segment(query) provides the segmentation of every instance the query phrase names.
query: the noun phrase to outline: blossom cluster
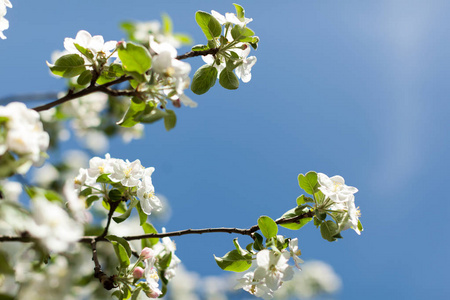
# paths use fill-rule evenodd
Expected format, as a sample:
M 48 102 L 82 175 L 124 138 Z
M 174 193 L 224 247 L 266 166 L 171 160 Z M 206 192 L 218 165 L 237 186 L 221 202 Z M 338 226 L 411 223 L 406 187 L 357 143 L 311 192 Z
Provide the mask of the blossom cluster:
M 254 271 L 248 272 L 240 279 L 238 279 L 238 283 L 235 288 L 237 289 L 241 288 L 253 295 L 265 299 L 269 299 L 273 297 L 273 293 L 279 289 L 282 286 L 283 282 L 291 280 L 294 275 L 293 267 L 288 264 L 289 259 L 292 257 L 296 266 L 300 269 L 298 264 L 304 261 L 298 257 L 301 253 L 298 247 L 298 239 L 296 238 L 289 241 L 289 250 L 285 249 L 281 250 L 282 251 L 276 250 L 263 249 L 256 254 L 256 267 Z
M 145 214 L 150 215 L 152 211 L 158 211 L 162 209 L 162 203 L 155 194 L 155 190 L 153 185 L 151 176 L 155 169 L 152 167 L 146 168 L 142 166 L 140 160 L 136 160 L 132 162 L 126 160 L 111 158 L 109 154 L 106 154 L 104 159 L 99 157 L 95 157 L 90 160 L 88 169 L 81 168 L 78 175 L 74 181 L 76 190 L 80 192 L 88 188 L 92 188 L 92 195 L 99 194 L 105 199 L 108 199 L 109 191 L 114 187 L 120 192 L 124 200 L 129 200 L 137 196 L 139 199 L 140 206 Z M 106 183 L 111 186 L 110 190 L 106 189 Z M 98 188 L 101 184 L 105 185 L 105 188 Z M 98 179 L 102 176 L 102 181 Z
M 10 1 L 8 0 L 0 0 L 0 38 L 2 39 L 6 39 L 6 37 L 3 33 L 3 31 L 9 28 L 9 24 L 8 20 L 4 18 L 7 12 L 7 7 L 12 8 L 12 5 Z
M 163 270 L 163 274 L 165 281 L 170 280 L 175 277 L 177 268 L 181 262 L 181 261 L 175 254 L 176 247 L 174 242 L 170 238 L 166 237 L 161 240 L 163 241 L 157 243 L 151 248 L 145 247 L 141 252 L 138 260 L 130 270 L 128 275 L 134 277 L 134 285 L 141 288 L 149 298 L 156 298 L 163 294 L 159 286 L 160 277 L 158 273 Z M 163 265 L 163 261 L 167 260 L 168 259 L 171 261 L 167 265 Z M 139 265 L 142 260 L 144 263 L 143 268 Z M 141 281 L 141 279 L 145 279 L 145 281 Z
M 90 33 L 84 30 L 80 30 L 77 34 L 75 39 L 71 38 L 65 38 L 64 45 L 67 54 L 80 54 L 80 51 L 77 45 L 82 47 L 90 52 L 90 54 L 84 55 L 82 56 L 87 64 L 93 64 L 90 66 L 94 69 L 97 69 L 99 63 L 103 64 L 110 58 L 117 58 L 117 53 L 115 52 L 117 41 L 111 41 L 105 42 L 103 36 L 99 35 L 92 36 Z
M 345 181 L 343 177 L 338 175 L 330 177 L 322 173 L 317 173 L 318 182 L 320 185 L 319 190 L 325 195 L 326 199 L 331 201 L 329 202 L 325 201 L 325 208 L 331 211 L 336 211 L 344 213 L 343 222 L 341 226 L 340 231 L 352 228 L 360 236 L 361 230 L 359 224 L 360 211 L 355 205 L 355 199 L 354 194 L 359 191 L 357 188 L 345 185 Z
M 45 157 L 45 152 L 49 145 L 49 135 L 43 130 L 43 126 L 40 120 L 39 114 L 35 111 L 27 108 L 23 103 L 13 102 L 5 106 L 0 106 L 0 156 L 2 160 L 10 158 L 10 166 L 13 166 L 11 172 L 17 172 L 22 174 L 26 173 L 33 164 L 36 165 L 42 163 Z M 3 161 L 4 169 L 8 164 Z M 16 155 L 17 161 L 13 162 Z M 10 156 L 5 155 L 9 152 Z M 3 174 L 6 169 L 1 172 Z
M 230 28 L 233 25 L 244 27 L 254 19 L 249 18 L 245 18 L 241 21 L 234 13 L 226 13 L 224 16 L 216 11 L 212 10 L 211 13 L 219 22 L 222 26 L 225 25 L 224 30 L 224 35 L 229 43 L 229 44 L 224 47 L 224 51 L 217 54 L 219 55 L 207 55 L 202 57 L 205 63 L 215 67 L 217 69 L 218 73 L 217 77 L 219 78 L 221 71 L 227 67 L 226 61 L 235 54 L 237 54 L 238 58 L 236 62 L 237 66 L 234 71 L 237 77 L 245 83 L 249 82 L 251 79 L 251 69 L 255 64 L 258 59 L 254 56 L 249 56 L 251 48 L 250 44 L 245 42 L 238 42 L 234 41 Z
M 150 36 L 149 41 L 149 45 L 151 50 L 153 63 L 152 68 L 156 77 L 157 75 L 156 85 L 149 87 L 151 96 L 153 101 L 158 104 L 166 98 L 174 102 L 174 105 L 180 102 L 189 107 L 196 107 L 197 103 L 193 101 L 184 94 L 184 90 L 188 88 L 190 83 L 189 74 L 191 70 L 190 64 L 176 59 L 177 55 L 177 51 L 173 45 L 167 42 L 157 42 L 153 36 Z

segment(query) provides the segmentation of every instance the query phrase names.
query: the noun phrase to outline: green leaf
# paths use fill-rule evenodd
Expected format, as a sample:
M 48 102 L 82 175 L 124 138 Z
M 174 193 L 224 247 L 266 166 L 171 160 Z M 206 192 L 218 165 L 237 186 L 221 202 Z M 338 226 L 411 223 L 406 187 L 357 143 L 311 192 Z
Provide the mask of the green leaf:
M 132 211 L 132 210 L 136 205 L 139 202 L 136 198 L 132 199 L 128 208 L 126 211 L 126 212 L 119 216 L 115 217 L 113 217 L 113 219 L 116 223 L 120 223 L 126 220 L 130 215 Z
M 364 229 L 362 223 L 361 224 L 360 220 L 358 220 L 358 225 L 357 226 L 358 230 L 363 231 Z
M 208 40 L 212 40 L 215 38 L 220 36 L 222 29 L 222 28 L 219 22 L 210 14 L 206 12 L 201 11 L 197 11 L 195 15 L 195 18 L 197 23 L 200 27 Z
M 124 239 L 120 237 L 113 235 L 107 235 L 105 238 L 113 244 L 114 250 L 122 268 L 126 268 L 130 265 L 131 249 L 130 244 Z
M 245 21 L 245 11 L 243 7 L 238 4 L 234 3 L 232 4 L 235 6 L 237 18 L 241 21 Z
M 133 97 L 129 107 L 128 109 L 120 121 L 119 120 L 116 124 L 121 126 L 124 127 L 132 127 L 140 122 L 136 116 L 146 108 L 146 103 L 142 101 L 139 102 L 139 99 Z
M 109 174 L 103 174 L 99 176 L 96 181 L 98 183 L 106 183 L 111 184 L 113 183 L 109 177 L 108 178 Z
M 86 209 L 90 207 L 92 206 L 90 205 L 94 204 L 92 203 L 100 199 L 98 196 L 94 195 L 89 197 L 86 199 Z
M 148 239 L 143 239 L 141 240 L 142 248 L 147 247 L 151 248 L 151 247 L 159 242 L 159 238 L 146 238 Z M 145 233 L 148 234 L 158 233 L 158 232 L 152 224 L 146 222 L 142 224 L 141 225 Z
M 295 217 L 301 215 L 309 211 L 308 207 L 300 206 L 299 207 L 291 209 L 282 215 L 281 218 L 285 218 L 287 219 Z M 299 229 L 308 223 L 313 219 L 311 218 L 302 218 L 302 219 L 295 221 L 297 222 L 279 224 L 280 226 L 293 230 L 297 230 Z
M 255 232 L 254 234 L 253 232 L 255 242 L 253 246 L 256 251 L 260 251 L 260 250 L 264 249 L 263 238 L 260 234 Z
M 191 89 L 195 94 L 200 95 L 206 93 L 210 88 L 214 86 L 216 81 L 218 72 L 216 68 L 213 66 L 209 65 L 205 65 L 201 67 L 195 72 L 191 86 Z
M 168 268 L 170 264 L 172 257 L 172 253 L 174 252 L 170 252 L 168 253 L 158 260 L 159 269 L 164 270 Z
M 171 35 L 173 31 L 173 26 L 172 21 L 169 15 L 165 13 L 163 13 L 161 17 L 162 17 L 162 28 L 163 34 L 167 35 Z
M 320 225 L 320 229 L 322 237 L 327 240 L 331 242 L 335 241 L 336 239 L 335 235 L 339 234 L 339 230 L 337 224 L 334 222 L 330 220 L 324 222 Z
M 210 49 L 208 48 L 210 47 L 206 45 L 202 45 L 201 44 L 193 46 L 191 50 L 194 51 L 202 51 Z
M 151 66 L 151 56 L 148 50 L 143 46 L 135 44 L 130 42 L 120 44 L 118 51 L 118 55 L 122 62 L 123 67 L 125 71 L 130 72 L 136 72 L 139 74 L 144 74 Z
M 141 226 L 147 221 L 148 217 L 148 215 L 144 213 L 141 207 L 141 206 L 140 202 L 136 207 L 139 215 L 140 224 Z
M 117 297 L 118 300 L 123 300 L 123 295 L 121 291 L 119 290 L 117 290 L 113 292 L 112 295 L 113 296 Z
M 164 124 L 167 131 L 169 131 L 175 127 L 177 119 L 176 116 L 175 112 L 172 110 L 166 109 L 166 113 L 167 113 L 164 117 Z
M 142 289 L 143 288 L 139 286 L 138 288 L 137 286 L 136 290 L 135 288 L 132 294 L 131 300 L 137 300 L 139 299 L 139 295 Z
M 191 45 L 193 42 L 193 40 L 191 36 L 186 34 L 179 33 L 175 33 L 174 32 L 173 37 L 177 40 L 183 45 Z
M 92 78 L 92 74 L 90 70 L 84 70 L 77 79 L 77 83 L 80 85 L 85 85 L 89 84 Z
M 238 25 L 236 25 L 232 28 L 231 33 L 231 34 L 233 38 L 235 41 L 246 42 L 252 42 L 253 40 L 253 35 L 255 34 L 250 28 L 246 27 L 242 27 Z
M 57 59 L 54 65 L 52 65 L 47 62 L 47 64 L 53 74 L 66 78 L 71 78 L 79 75 L 86 70 L 85 63 L 84 59 L 80 55 L 76 54 L 67 54 Z
M 242 255 L 236 250 L 232 250 L 226 254 L 222 257 L 218 257 L 214 256 L 217 264 L 223 270 L 237 272 L 242 272 L 248 270 L 251 266 L 252 262 L 251 258 L 252 257 L 248 258 Z
M 226 68 L 222 70 L 219 77 L 219 82 L 221 86 L 227 89 L 234 90 L 238 88 L 239 86 L 239 81 L 237 77 L 232 71 L 227 68 Z
M 307 203 L 312 203 L 316 202 L 312 198 L 302 195 L 298 197 L 296 201 L 299 206 L 304 204 Z
M 243 256 L 244 256 L 249 253 L 249 252 L 245 250 L 240 246 L 238 242 L 238 238 L 235 238 L 233 241 L 234 244 L 237 251 Z
M 311 171 L 306 174 L 307 175 L 300 174 L 298 175 L 298 179 L 300 187 L 306 192 L 311 195 L 314 195 L 318 190 L 317 172 Z
M 276 223 L 270 217 L 266 216 L 261 216 L 258 220 L 258 225 L 263 235 L 268 239 L 277 235 L 278 231 L 278 227 Z
M 122 198 L 122 192 L 119 190 L 117 189 L 113 189 L 109 191 L 108 196 L 112 201 L 120 201 Z
M 318 204 L 322 204 L 323 203 L 325 199 L 325 195 L 319 190 L 315 193 L 314 192 L 314 197 L 316 200 Z
M 127 253 L 125 248 L 119 243 L 114 241 L 112 242 L 115 253 L 119 261 L 120 267 L 123 268 L 127 268 L 130 264 L 130 260 L 128 255 L 127 257 Z
M 13 275 L 14 273 L 14 269 L 9 265 L 9 261 L 8 254 L 5 252 L 0 250 L 0 274 L 6 274 Z
M 90 60 L 92 60 L 94 57 L 94 55 L 91 50 L 83 47 L 76 43 L 74 43 L 74 45 L 81 54 L 82 54 Z

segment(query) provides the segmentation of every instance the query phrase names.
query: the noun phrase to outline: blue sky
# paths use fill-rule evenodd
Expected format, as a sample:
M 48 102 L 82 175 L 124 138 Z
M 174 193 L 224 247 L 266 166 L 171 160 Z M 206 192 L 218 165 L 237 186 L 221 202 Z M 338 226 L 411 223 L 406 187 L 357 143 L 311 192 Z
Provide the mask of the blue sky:
M 441 299 L 450 292 L 448 269 L 449 239 L 445 219 L 449 206 L 446 193 L 448 187 L 449 149 L 448 129 L 450 57 L 449 1 L 373 1 L 316 1 L 242 1 L 247 15 L 255 20 L 248 25 L 261 37 L 260 47 L 254 54 L 259 59 L 252 71 L 253 79 L 235 91 L 227 91 L 218 86 L 203 96 L 189 95 L 200 104 L 197 109 L 183 108 L 179 110 L 177 128 L 168 133 L 160 123 L 146 127 L 146 138 L 126 146 L 115 140 L 110 150 L 112 156 L 133 160 L 139 158 L 147 166 L 155 166 L 154 183 L 157 190 L 168 198 L 172 206 L 172 220 L 164 225 L 170 230 L 210 227 L 250 227 L 261 214 L 276 218 L 295 205 L 295 199 L 301 192 L 297 182 L 297 174 L 313 170 L 331 175 L 342 174 L 348 184 L 357 187 L 356 202 L 360 206 L 365 230 L 360 237 L 351 231 L 344 232 L 344 239 L 336 243 L 325 242 L 312 224 L 300 232 L 284 232 L 299 239 L 304 259 L 320 259 L 330 263 L 343 278 L 344 287 L 337 299 L 419 299 L 428 298 Z M 197 44 L 205 41 L 193 18 L 196 10 L 230 12 L 234 9 L 231 1 L 115 1 L 12 1 L 13 7 L 6 13 L 11 28 L 4 32 L 8 39 L 0 42 L 0 62 L 3 81 L 0 96 L 39 91 L 58 91 L 64 87 L 64 82 L 50 77 L 45 62 L 55 49 L 63 49 L 64 37 L 74 37 L 81 28 L 104 36 L 106 41 L 125 37 L 118 27 L 119 20 L 158 20 L 161 12 L 167 12 L 173 19 L 176 31 L 190 33 Z M 211 254 L 222 255 L 233 248 L 233 235 L 218 234 L 176 238 L 179 255 L 188 268 L 206 274 L 221 274 Z M 201 65 L 200 59 L 191 59 L 193 69 Z

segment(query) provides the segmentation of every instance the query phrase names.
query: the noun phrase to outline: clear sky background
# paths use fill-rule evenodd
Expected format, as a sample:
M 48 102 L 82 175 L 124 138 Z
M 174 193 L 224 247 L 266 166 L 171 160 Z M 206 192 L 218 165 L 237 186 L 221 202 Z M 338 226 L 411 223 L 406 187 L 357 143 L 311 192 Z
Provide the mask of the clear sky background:
M 178 122 L 174 130 L 166 132 L 162 123 L 146 126 L 146 138 L 125 146 L 117 139 L 109 151 L 115 158 L 141 159 L 143 165 L 157 168 L 152 178 L 157 191 L 168 198 L 172 206 L 172 218 L 165 226 L 170 230 L 211 227 L 251 227 L 260 215 L 268 215 L 274 219 L 295 205 L 296 197 L 301 194 L 296 175 L 312 170 L 332 175 L 342 175 L 348 184 L 357 187 L 356 202 L 360 207 L 365 230 L 361 236 L 350 230 L 343 233 L 344 239 L 333 243 L 323 240 L 318 230 L 311 224 L 299 232 L 283 231 L 286 235 L 299 238 L 304 259 L 321 259 L 331 264 L 342 277 L 344 286 L 337 299 L 445 299 L 450 294 L 448 213 L 450 209 L 447 191 L 450 185 L 449 170 L 450 44 L 450 1 L 390 0 L 310 0 L 306 1 L 241 1 L 247 16 L 255 19 L 249 25 L 261 39 L 250 83 L 241 85 L 237 91 L 226 91 L 218 85 L 205 95 L 187 94 L 200 104 L 197 109 L 185 108 L 177 110 Z M 195 10 L 235 12 L 231 1 L 125 1 L 12 0 L 13 7 L 6 15 L 11 28 L 4 32 L 8 39 L 0 42 L 1 96 L 40 91 L 58 91 L 64 88 L 64 81 L 51 77 L 45 64 L 54 49 L 62 50 L 64 37 L 74 37 L 81 28 L 104 36 L 106 40 L 119 40 L 125 36 L 118 27 L 119 20 L 158 20 L 161 12 L 166 12 L 173 18 L 175 31 L 190 33 L 197 44 L 205 41 L 194 19 Z M 177 237 L 178 254 L 188 268 L 204 275 L 223 273 L 215 264 L 212 254 L 221 255 L 232 249 L 233 234 Z M 202 64 L 201 58 L 189 60 L 194 70 Z M 248 240 L 240 236 L 243 245 Z

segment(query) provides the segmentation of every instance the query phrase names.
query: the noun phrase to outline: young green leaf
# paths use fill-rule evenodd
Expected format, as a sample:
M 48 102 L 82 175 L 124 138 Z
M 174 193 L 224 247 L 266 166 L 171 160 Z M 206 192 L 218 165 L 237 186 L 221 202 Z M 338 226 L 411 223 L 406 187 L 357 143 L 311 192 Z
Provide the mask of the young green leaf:
M 263 235 L 268 239 L 277 235 L 278 231 L 278 227 L 276 223 L 270 217 L 266 216 L 261 216 L 258 220 L 258 225 Z
M 217 264 L 223 270 L 237 272 L 242 272 L 248 270 L 251 266 L 252 259 L 251 258 L 251 254 L 250 257 L 246 257 L 240 254 L 238 250 L 232 250 L 226 254 L 222 257 L 218 257 L 214 256 Z
M 227 89 L 233 90 L 238 88 L 239 86 L 239 81 L 236 75 L 231 71 L 227 68 L 226 68 L 222 70 L 219 77 L 219 82 L 221 86 Z
M 124 127 L 132 127 L 140 122 L 139 121 L 136 117 L 136 116 L 146 108 L 146 105 L 144 101 L 139 102 L 135 100 L 133 98 L 128 109 L 120 121 L 119 120 L 116 124 L 121 126 Z
M 86 57 L 91 60 L 95 57 L 94 56 L 91 50 L 89 49 L 87 49 L 76 43 L 74 43 L 74 45 L 80 53 L 84 55 Z
M 119 244 L 123 247 L 128 258 L 131 257 L 132 253 L 131 247 L 130 246 L 128 242 L 124 239 L 120 237 L 113 235 L 109 235 L 105 237 L 108 240 L 112 243 L 114 244 L 115 243 Z
M 202 51 L 207 50 L 210 48 L 206 45 L 202 45 L 201 44 L 193 46 L 191 50 L 194 51 Z
M 84 70 L 77 79 L 77 83 L 80 85 L 86 85 L 90 82 L 92 78 L 92 74 L 90 70 Z
M 200 95 L 206 93 L 210 88 L 214 86 L 216 81 L 218 72 L 216 68 L 213 66 L 209 65 L 205 65 L 201 67 L 195 72 L 191 86 L 191 89 L 195 94 Z
M 336 239 L 335 235 L 339 234 L 339 230 L 338 227 L 335 222 L 334 222 L 330 220 L 324 222 L 320 225 L 320 229 L 322 237 L 327 240 L 331 242 L 335 241 Z
M 132 199 L 130 203 L 126 212 L 119 216 L 115 217 L 113 217 L 113 219 L 116 223 L 120 223 L 126 220 L 130 215 L 132 211 L 132 210 L 136 205 L 139 201 L 135 199 Z
M 66 78 L 71 78 L 79 75 L 86 70 L 85 63 L 84 59 L 80 55 L 76 54 L 67 54 L 57 59 L 54 65 L 52 65 L 47 62 L 47 64 L 53 74 Z
M 141 225 L 143 229 L 146 234 L 158 233 L 158 232 L 152 224 L 146 222 L 142 224 Z M 146 239 L 141 240 L 142 242 L 143 248 L 146 247 L 151 247 L 159 242 L 159 238 L 148 238 Z M 145 242 L 145 247 L 144 245 Z
M 243 7 L 238 4 L 234 3 L 232 4 L 235 6 L 237 18 L 241 21 L 245 21 L 245 11 Z
M 164 122 L 166 130 L 168 131 L 174 128 L 176 124 L 177 119 L 176 116 L 175 112 L 172 110 L 166 109 L 166 113 L 167 113 L 164 117 Z
M 253 246 L 256 251 L 260 251 L 260 250 L 264 249 L 263 238 L 260 234 L 255 232 L 254 234 L 253 232 L 255 242 Z
M 212 40 L 215 38 L 220 36 L 222 29 L 222 28 L 219 22 L 210 14 L 206 12 L 201 11 L 197 11 L 195 15 L 195 18 L 197 23 L 200 27 L 204 34 L 208 40 Z
M 148 50 L 143 46 L 135 44 L 131 42 L 126 42 L 128 43 L 123 43 L 119 45 L 118 51 L 118 55 L 122 63 L 124 70 L 128 72 L 136 72 L 139 74 L 144 74 L 151 66 L 151 56 Z
M 298 175 L 298 179 L 300 187 L 306 192 L 311 195 L 313 195 L 318 191 L 317 187 L 318 189 L 317 173 L 313 171 L 309 171 L 306 175 L 300 174 Z

